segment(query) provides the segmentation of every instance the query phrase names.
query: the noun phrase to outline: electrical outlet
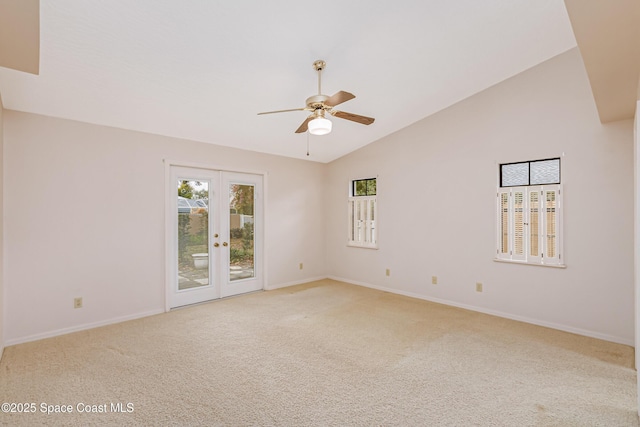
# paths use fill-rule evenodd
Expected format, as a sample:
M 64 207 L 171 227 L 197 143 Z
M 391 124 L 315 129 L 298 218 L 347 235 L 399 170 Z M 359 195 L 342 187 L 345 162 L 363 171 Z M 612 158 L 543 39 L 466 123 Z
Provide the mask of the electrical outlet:
M 438 282 L 437 276 L 432 276 L 432 280 L 431 281 L 433 285 L 436 285 Z
M 81 297 L 76 297 L 78 298 L 74 298 L 74 308 L 82 308 L 83 305 L 83 301 Z
M 483 284 L 481 282 L 477 282 L 476 285 L 476 292 L 483 292 Z
M 390 276 L 390 269 L 386 269 L 386 274 L 385 272 L 386 276 Z
M 302 270 L 303 270 L 303 263 L 299 263 L 299 269 Z

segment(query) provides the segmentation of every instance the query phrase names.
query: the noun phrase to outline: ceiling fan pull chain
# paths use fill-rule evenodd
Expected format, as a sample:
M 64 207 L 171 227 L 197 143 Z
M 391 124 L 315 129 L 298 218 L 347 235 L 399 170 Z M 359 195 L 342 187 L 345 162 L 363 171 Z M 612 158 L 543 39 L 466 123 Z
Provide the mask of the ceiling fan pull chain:
M 309 131 L 307 131 L 307 152 L 306 154 L 308 158 L 309 155 Z

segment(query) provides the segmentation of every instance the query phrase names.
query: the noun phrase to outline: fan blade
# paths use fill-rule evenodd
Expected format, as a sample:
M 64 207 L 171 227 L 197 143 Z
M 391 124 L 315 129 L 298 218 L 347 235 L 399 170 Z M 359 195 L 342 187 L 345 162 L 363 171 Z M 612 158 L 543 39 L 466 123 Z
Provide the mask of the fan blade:
M 314 117 L 314 115 L 312 114 L 305 120 L 295 132 L 296 133 L 302 133 L 306 132 L 308 128 L 308 124 Z
M 348 92 L 342 91 L 340 91 L 330 97 L 326 100 L 325 99 L 324 103 L 326 106 L 333 107 L 347 101 L 352 99 L 356 96 Z
M 298 111 L 302 111 L 306 109 L 307 108 L 297 108 L 295 109 L 291 109 L 274 111 L 264 112 L 258 113 L 258 115 L 270 114 L 277 113 L 287 112 Z
M 366 125 L 369 125 L 373 123 L 375 119 L 370 117 L 363 116 L 345 112 L 339 111 L 331 111 L 330 113 L 334 116 Z

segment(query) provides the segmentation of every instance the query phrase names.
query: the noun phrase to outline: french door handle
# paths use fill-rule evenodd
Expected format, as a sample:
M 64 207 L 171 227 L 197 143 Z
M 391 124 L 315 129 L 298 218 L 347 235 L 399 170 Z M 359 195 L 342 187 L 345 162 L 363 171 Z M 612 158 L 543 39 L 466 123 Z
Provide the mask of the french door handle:
M 227 242 L 223 242 L 223 246 L 226 247 L 228 246 L 228 243 Z

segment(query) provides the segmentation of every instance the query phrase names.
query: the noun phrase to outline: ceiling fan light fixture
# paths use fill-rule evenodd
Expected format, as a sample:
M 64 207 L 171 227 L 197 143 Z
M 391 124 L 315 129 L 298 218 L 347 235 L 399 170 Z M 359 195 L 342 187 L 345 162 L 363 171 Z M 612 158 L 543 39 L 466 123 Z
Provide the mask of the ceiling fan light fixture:
M 340 91 L 331 96 L 322 94 L 321 83 L 321 71 L 325 68 L 326 64 L 323 60 L 318 60 L 313 63 L 314 68 L 318 73 L 318 94 L 307 98 L 305 107 L 293 109 L 272 111 L 258 113 L 259 115 L 277 113 L 296 111 L 312 111 L 294 133 L 298 134 L 307 132 L 314 135 L 326 135 L 332 131 L 332 122 L 325 118 L 325 113 L 338 118 L 347 120 L 366 125 L 372 124 L 376 119 L 360 115 L 334 110 L 334 107 L 356 97 L 353 94 L 345 91 Z
M 321 135 L 325 135 L 331 132 L 332 128 L 332 122 L 324 117 L 318 117 L 308 122 L 308 129 L 311 134 L 320 136 Z

